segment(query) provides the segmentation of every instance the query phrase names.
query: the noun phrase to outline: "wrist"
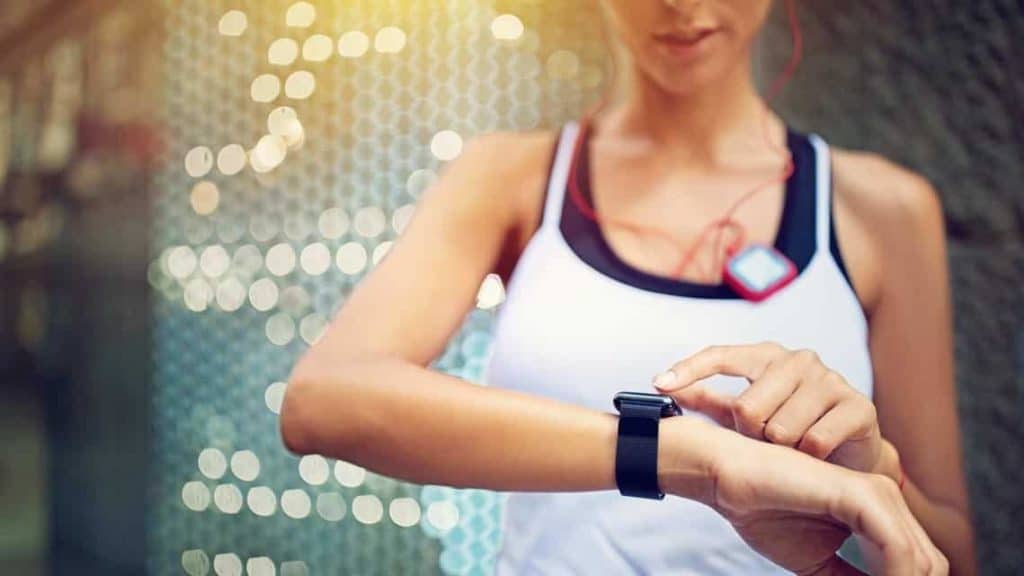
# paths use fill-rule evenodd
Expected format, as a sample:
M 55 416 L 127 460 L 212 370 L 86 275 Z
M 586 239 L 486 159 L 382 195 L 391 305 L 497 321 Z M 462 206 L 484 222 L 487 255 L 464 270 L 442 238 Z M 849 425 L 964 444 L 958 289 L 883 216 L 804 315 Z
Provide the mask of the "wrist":
M 880 474 L 888 477 L 902 485 L 903 472 L 898 451 L 892 443 L 883 438 L 881 440 L 881 448 L 879 452 L 879 456 L 871 472 L 876 474 Z
M 722 452 L 718 449 L 724 439 L 723 429 L 710 423 L 694 417 L 686 416 L 676 416 L 660 420 L 659 426 L 658 469 L 657 473 L 659 486 L 663 492 L 712 505 L 715 499 L 715 483 L 716 457 Z

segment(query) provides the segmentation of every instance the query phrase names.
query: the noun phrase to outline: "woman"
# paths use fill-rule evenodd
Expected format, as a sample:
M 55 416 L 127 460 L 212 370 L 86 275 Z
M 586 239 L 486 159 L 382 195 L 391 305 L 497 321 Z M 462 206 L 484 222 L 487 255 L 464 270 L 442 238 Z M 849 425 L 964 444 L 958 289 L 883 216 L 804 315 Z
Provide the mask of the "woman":
M 941 211 L 936 195 L 923 179 L 872 155 L 828 149 L 819 138 L 794 133 L 766 109 L 751 80 L 750 46 L 766 17 L 771 0 L 601 0 L 601 5 L 621 60 L 617 102 L 583 123 L 571 123 L 555 134 L 493 134 L 475 140 L 422 197 L 412 221 L 386 257 L 357 287 L 322 338 L 293 370 L 281 415 L 283 441 L 294 453 L 325 453 L 407 481 L 509 491 L 498 574 L 631 573 L 767 574 L 776 572 L 843 573 L 851 569 L 833 553 L 852 530 L 884 573 L 973 573 L 973 556 L 953 394 L 949 304 Z M 661 490 L 681 498 L 653 501 L 622 497 L 615 489 L 616 417 L 610 414 L 612 394 L 658 375 L 654 387 L 697 413 L 661 420 L 657 472 Z M 508 286 L 483 387 L 428 369 L 471 308 L 482 278 L 494 270 Z M 761 304 L 745 302 L 721 278 L 722 239 L 735 250 L 739 243 L 772 245 L 794 263 L 796 278 Z M 679 246 L 588 218 L 591 208 L 597 215 L 664 231 L 693 248 L 690 274 L 674 278 Z M 763 139 L 788 147 L 792 175 L 730 207 L 787 164 Z M 726 216 L 743 234 L 697 244 L 710 224 Z

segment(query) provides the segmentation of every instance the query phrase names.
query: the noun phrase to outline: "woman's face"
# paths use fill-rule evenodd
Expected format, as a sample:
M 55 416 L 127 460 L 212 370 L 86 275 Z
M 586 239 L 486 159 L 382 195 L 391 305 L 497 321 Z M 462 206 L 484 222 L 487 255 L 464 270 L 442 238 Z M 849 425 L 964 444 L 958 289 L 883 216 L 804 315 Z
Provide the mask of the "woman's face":
M 764 22 L 772 0 L 599 0 L 605 10 L 611 34 L 619 40 L 631 55 L 638 69 L 659 84 L 663 89 L 675 93 L 687 93 L 723 77 L 749 57 L 749 47 Z

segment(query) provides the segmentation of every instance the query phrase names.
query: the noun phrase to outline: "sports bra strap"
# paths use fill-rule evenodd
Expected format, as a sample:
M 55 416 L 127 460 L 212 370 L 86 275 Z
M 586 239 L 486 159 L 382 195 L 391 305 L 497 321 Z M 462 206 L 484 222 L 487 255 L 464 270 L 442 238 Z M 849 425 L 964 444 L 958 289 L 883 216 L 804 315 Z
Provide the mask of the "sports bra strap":
M 816 134 L 809 134 L 808 137 L 816 152 L 816 219 L 816 251 L 828 251 L 830 246 L 832 185 L 831 162 L 829 148 L 825 141 Z
M 542 225 L 559 227 L 564 195 L 567 187 L 574 146 L 579 127 L 577 122 L 573 121 L 567 123 L 562 127 L 548 180 L 548 185 Z

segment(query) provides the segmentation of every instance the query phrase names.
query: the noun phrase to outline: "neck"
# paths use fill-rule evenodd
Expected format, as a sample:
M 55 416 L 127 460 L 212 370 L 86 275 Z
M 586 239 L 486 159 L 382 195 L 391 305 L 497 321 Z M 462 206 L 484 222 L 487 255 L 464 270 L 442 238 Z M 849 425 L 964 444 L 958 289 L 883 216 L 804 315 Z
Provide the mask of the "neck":
M 630 63 L 620 68 L 626 71 L 616 90 L 616 103 L 604 112 L 603 128 L 631 139 L 636 138 L 652 146 L 668 151 L 677 158 L 686 158 L 695 162 L 728 163 L 734 158 L 747 157 L 752 153 L 765 150 L 764 139 L 765 104 L 754 86 L 749 63 L 745 62 L 718 80 L 683 94 L 670 92 Z M 771 121 L 771 138 L 776 141 L 782 124 Z

